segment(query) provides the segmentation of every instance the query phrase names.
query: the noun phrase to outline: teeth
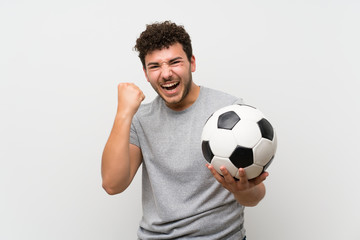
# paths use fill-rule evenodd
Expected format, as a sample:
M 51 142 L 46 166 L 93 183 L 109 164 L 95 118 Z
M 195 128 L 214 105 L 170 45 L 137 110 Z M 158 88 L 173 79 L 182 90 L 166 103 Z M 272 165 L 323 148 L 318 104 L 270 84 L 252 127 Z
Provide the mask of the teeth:
M 170 84 L 165 84 L 161 86 L 167 88 L 177 85 L 176 84 L 178 83 L 168 83 Z

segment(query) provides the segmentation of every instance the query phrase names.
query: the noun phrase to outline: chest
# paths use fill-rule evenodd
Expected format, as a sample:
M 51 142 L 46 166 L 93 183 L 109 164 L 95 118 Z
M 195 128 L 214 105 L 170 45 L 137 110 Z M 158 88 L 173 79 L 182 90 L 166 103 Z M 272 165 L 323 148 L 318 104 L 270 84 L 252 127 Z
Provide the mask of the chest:
M 203 126 L 207 119 L 209 114 L 208 113 L 202 114 L 197 114 L 173 115 L 160 114 L 156 121 L 146 121 L 142 126 L 145 138 L 141 144 L 143 152 L 143 162 L 150 170 L 154 168 L 159 175 L 162 171 L 163 174 L 184 173 L 194 172 L 204 168 L 205 163 L 206 163 L 201 150 L 201 135 Z

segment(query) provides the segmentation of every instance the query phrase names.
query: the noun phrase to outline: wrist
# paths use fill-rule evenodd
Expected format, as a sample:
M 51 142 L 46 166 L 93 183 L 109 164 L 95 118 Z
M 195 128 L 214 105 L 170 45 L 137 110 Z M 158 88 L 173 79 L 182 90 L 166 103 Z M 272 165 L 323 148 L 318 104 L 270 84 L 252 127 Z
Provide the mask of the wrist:
M 122 108 L 118 108 L 116 114 L 115 118 L 118 120 L 125 121 L 129 121 L 129 120 L 131 121 L 136 112 L 134 112 L 130 110 Z

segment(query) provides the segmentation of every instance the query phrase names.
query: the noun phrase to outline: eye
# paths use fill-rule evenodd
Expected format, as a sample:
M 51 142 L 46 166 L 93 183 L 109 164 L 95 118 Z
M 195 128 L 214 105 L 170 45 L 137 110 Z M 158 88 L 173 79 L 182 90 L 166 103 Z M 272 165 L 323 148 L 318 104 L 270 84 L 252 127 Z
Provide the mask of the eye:
M 150 67 L 149 65 L 149 69 L 150 69 L 154 70 L 158 68 L 160 66 L 155 65 L 151 65 Z
M 171 65 L 175 65 L 181 63 L 181 61 L 180 60 L 176 60 L 176 61 L 171 62 Z

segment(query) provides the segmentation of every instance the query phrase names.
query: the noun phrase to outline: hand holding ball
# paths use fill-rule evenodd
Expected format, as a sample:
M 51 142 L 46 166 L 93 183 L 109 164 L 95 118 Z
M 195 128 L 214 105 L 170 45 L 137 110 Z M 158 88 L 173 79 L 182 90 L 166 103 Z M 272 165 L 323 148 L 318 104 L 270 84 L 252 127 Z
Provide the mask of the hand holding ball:
M 207 121 L 204 126 L 201 138 L 203 155 L 208 162 L 221 174 L 220 167 L 224 165 L 233 177 L 238 178 L 238 168 L 244 168 L 248 178 L 251 179 L 256 177 L 266 170 L 273 160 L 277 146 L 277 140 L 275 131 L 270 123 L 258 109 L 247 105 L 234 104 L 220 109 L 214 112 Z

